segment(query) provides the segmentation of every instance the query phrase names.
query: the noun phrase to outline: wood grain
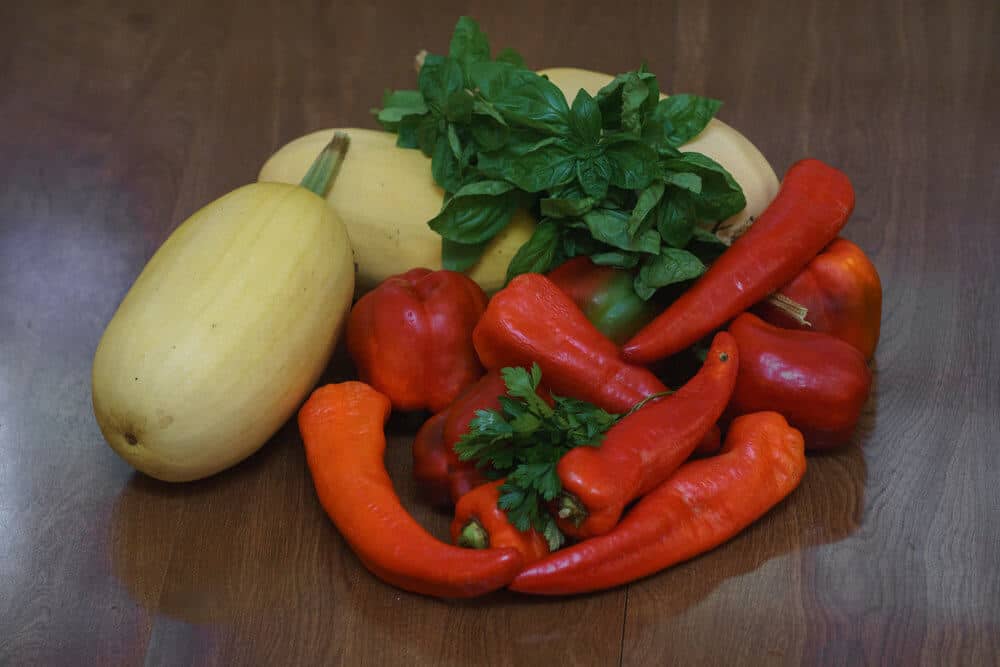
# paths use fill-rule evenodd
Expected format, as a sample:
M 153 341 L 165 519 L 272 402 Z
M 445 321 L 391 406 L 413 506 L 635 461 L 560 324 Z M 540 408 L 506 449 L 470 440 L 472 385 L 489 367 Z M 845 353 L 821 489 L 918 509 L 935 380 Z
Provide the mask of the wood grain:
M 1000 347 L 993 342 L 1000 315 L 1000 173 L 997 123 L 1000 7 L 988 1 L 902 2 L 618 3 L 608 6 L 549 0 L 504 3 L 302 2 L 45 1 L 0 6 L 0 563 L 0 664 L 969 664 L 1000 664 L 1000 514 L 996 448 L 1000 422 Z M 726 100 L 720 116 L 753 139 L 780 173 L 804 154 L 822 158 L 846 170 L 857 187 L 858 205 L 845 234 L 871 254 L 885 285 L 883 336 L 875 361 L 876 388 L 854 446 L 810 460 L 805 482 L 789 499 L 737 538 L 709 554 L 627 587 L 574 599 L 538 600 L 506 593 L 464 604 L 431 600 L 385 587 L 360 565 L 316 503 L 296 428 L 289 423 L 252 459 L 209 480 L 173 487 L 136 474 L 104 445 L 91 413 L 88 372 L 98 338 L 132 280 L 173 228 L 202 204 L 254 178 L 262 161 L 282 143 L 319 127 L 368 125 L 383 89 L 413 86 L 412 55 L 421 48 L 443 51 L 455 20 L 462 12 L 478 18 L 496 46 L 515 46 L 532 65 L 624 71 L 646 60 L 667 90 L 697 92 Z M 449 518 L 420 504 L 409 476 L 409 443 L 418 421 L 394 417 L 387 463 L 405 504 L 432 530 L 443 537 Z M 341 350 L 326 379 L 346 378 L 351 369 Z

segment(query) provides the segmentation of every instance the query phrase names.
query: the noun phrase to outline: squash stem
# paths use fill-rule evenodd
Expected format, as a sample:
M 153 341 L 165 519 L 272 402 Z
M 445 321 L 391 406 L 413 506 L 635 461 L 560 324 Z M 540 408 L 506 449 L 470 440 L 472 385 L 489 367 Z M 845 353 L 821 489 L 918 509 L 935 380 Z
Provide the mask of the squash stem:
M 300 183 L 300 185 L 321 197 L 325 198 L 327 193 L 337 174 L 349 147 L 350 140 L 348 134 L 341 132 L 335 132 L 332 139 L 317 157 Z

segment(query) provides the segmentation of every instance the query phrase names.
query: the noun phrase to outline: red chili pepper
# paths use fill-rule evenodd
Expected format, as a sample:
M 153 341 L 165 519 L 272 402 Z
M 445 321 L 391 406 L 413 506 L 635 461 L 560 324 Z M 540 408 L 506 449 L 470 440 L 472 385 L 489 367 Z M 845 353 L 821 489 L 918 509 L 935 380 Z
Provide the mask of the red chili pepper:
M 832 335 L 774 327 L 748 312 L 735 319 L 729 328 L 737 343 L 740 355 L 740 368 L 728 413 L 734 415 L 763 410 L 780 411 L 791 424 L 802 431 L 809 449 L 823 449 L 843 444 L 849 441 L 868 396 L 872 378 L 863 355 L 854 347 Z
M 730 539 L 766 513 L 796 488 L 806 468 L 802 436 L 778 413 L 758 413 L 739 418 L 732 423 L 721 455 L 684 464 L 668 479 L 638 502 L 610 533 L 583 541 L 571 547 L 558 551 L 526 568 L 509 586 L 514 591 L 551 595 L 581 593 L 613 587 L 644 577 L 713 549 Z
M 549 555 L 549 548 L 543 536 L 533 529 L 523 532 L 516 529 L 508 520 L 507 513 L 498 506 L 499 490 L 505 480 L 501 480 L 481 485 L 461 497 L 456 506 L 455 517 L 451 525 L 452 542 L 461 547 L 476 549 L 506 547 L 517 549 L 522 554 L 525 566 Z
M 383 429 L 391 408 L 389 399 L 364 383 L 346 382 L 321 387 L 315 391 L 299 411 L 298 422 L 314 484 L 322 506 L 362 563 L 378 577 L 397 587 L 417 593 L 442 597 L 469 597 L 483 594 L 507 585 L 522 567 L 524 561 L 517 549 L 505 548 L 474 551 L 452 546 L 438 540 L 425 531 L 403 508 L 384 466 L 385 437 Z
M 725 331 L 715 336 L 705 362 L 698 374 L 674 394 L 650 402 L 621 420 L 610 429 L 599 447 L 577 447 L 563 456 L 556 469 L 563 485 L 563 495 L 556 501 L 559 527 L 566 533 L 578 537 L 588 537 L 606 533 L 614 527 L 628 503 L 647 493 L 665 479 L 690 456 L 718 420 L 729 401 L 733 390 L 739 365 L 736 341 Z
M 534 362 L 538 363 L 547 386 L 557 394 L 585 400 L 608 411 L 622 413 L 647 396 L 665 391 L 665 386 L 647 369 L 625 363 L 620 359 L 617 346 L 598 331 L 569 297 L 544 275 L 520 274 L 493 297 L 473 333 L 473 342 L 483 364 L 490 370 L 510 366 L 528 367 Z
M 397 410 L 429 409 L 435 412 L 443 409 L 454 400 L 460 391 L 480 377 L 483 372 L 471 343 L 471 332 L 486 306 L 487 298 L 482 289 L 464 274 L 452 271 L 415 268 L 401 275 L 390 277 L 360 299 L 351 310 L 347 330 L 347 346 L 361 379 L 387 395 Z
M 796 163 L 787 172 L 778 194 L 749 230 L 718 258 L 702 277 L 654 320 L 631 339 L 623 348 L 624 359 L 633 363 L 650 363 L 683 350 L 761 300 L 796 276 L 842 229 L 854 207 L 854 192 L 848 179 L 843 173 L 815 159 L 806 159 Z
M 853 345 L 869 360 L 873 355 L 879 338 L 882 300 L 882 287 L 876 268 L 859 246 L 844 238 L 838 238 L 812 260 L 804 270 L 770 297 L 756 306 L 754 310 L 762 319 L 780 327 L 801 329 L 830 334 Z M 797 306 L 805 310 L 804 318 Z
M 547 274 L 548 278 L 572 299 L 590 321 L 600 332 L 619 345 L 624 342 L 655 317 L 657 310 L 652 302 L 644 300 L 637 295 L 633 287 L 635 276 L 632 272 L 613 267 L 596 265 L 585 255 L 568 260 Z

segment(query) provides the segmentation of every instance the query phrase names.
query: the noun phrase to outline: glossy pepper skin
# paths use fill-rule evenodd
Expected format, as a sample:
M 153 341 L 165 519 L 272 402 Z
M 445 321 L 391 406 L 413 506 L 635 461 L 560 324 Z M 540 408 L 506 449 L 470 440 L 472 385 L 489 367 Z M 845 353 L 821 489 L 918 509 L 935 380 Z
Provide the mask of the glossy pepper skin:
M 815 159 L 807 159 L 795 163 L 786 174 L 776 197 L 745 234 L 739 237 L 688 290 L 623 346 L 623 356 L 628 362 L 646 364 L 680 352 L 792 280 L 819 252 L 837 236 L 853 210 L 855 198 L 850 181 L 843 173 Z
M 638 502 L 610 533 L 589 539 L 557 552 L 529 566 L 508 587 L 519 592 L 552 595 L 581 593 L 614 587 L 647 576 L 708 551 L 726 542 L 774 507 L 798 486 L 806 468 L 802 435 L 788 424 L 779 413 L 765 412 L 739 417 L 729 428 L 722 454 L 684 464 L 670 477 Z
M 478 596 L 505 586 L 523 566 L 523 559 L 516 549 L 507 548 L 476 550 L 462 549 L 437 540 L 421 527 L 403 508 L 384 466 L 385 435 L 383 429 L 391 408 L 389 399 L 364 383 L 352 381 L 319 387 L 298 412 L 298 422 L 316 492 L 324 509 L 352 549 L 371 572 L 386 582 L 403 589 L 421 594 L 449 598 Z
M 654 304 L 639 297 L 633 287 L 635 276 L 632 272 L 613 267 L 596 265 L 587 257 L 581 256 L 570 259 L 548 273 L 547 277 L 568 295 L 597 329 L 616 344 L 621 345 L 656 316 L 657 310 Z
M 487 297 L 481 288 L 464 274 L 445 270 L 433 271 L 423 268 L 415 268 L 402 274 L 388 278 L 356 303 L 348 317 L 347 348 L 361 379 L 389 397 L 395 410 L 427 409 L 437 412 L 449 405 L 462 389 L 480 377 L 483 372 L 471 343 L 471 331 L 486 307 Z
M 487 481 L 473 461 L 461 461 L 454 450 L 454 446 L 468 429 L 470 423 L 478 410 L 500 409 L 499 397 L 506 394 L 506 386 L 499 371 L 490 371 L 464 390 L 445 410 L 434 415 L 419 429 L 413 442 L 414 476 L 425 495 L 432 504 L 439 506 L 454 505 L 465 493 Z
M 882 288 L 877 269 L 859 246 L 844 238 L 837 238 L 809 263 L 802 272 L 778 290 L 778 295 L 791 300 L 807 310 L 804 322 L 783 305 L 780 299 L 768 298 L 753 309 L 765 321 L 784 328 L 795 328 L 830 334 L 856 347 L 867 360 L 872 358 L 879 338 L 882 300 Z
M 557 499 L 558 525 L 565 533 L 582 538 L 604 534 L 613 529 L 628 503 L 650 491 L 677 469 L 695 450 L 713 428 L 729 402 L 735 385 L 739 361 L 736 341 L 727 332 L 720 332 L 714 338 L 702 368 L 691 380 L 673 394 L 651 401 L 610 428 L 599 447 L 578 447 L 566 453 L 558 463 L 557 472 L 562 483 L 564 496 Z
M 478 487 L 466 494 L 458 501 L 450 531 L 453 543 L 459 546 L 476 549 L 506 547 L 517 549 L 523 557 L 526 566 L 548 555 L 549 549 L 544 537 L 533 529 L 523 532 L 516 529 L 508 520 L 506 512 L 498 507 L 499 491 L 505 480 L 501 479 Z
M 831 335 L 776 327 L 749 313 L 743 313 L 728 328 L 739 346 L 740 366 L 735 388 L 727 414 L 737 415 L 764 410 L 779 411 L 794 426 L 803 431 L 808 449 L 824 449 L 848 443 L 869 395 L 872 377 L 863 355 L 854 347 Z
M 528 367 L 534 362 L 538 363 L 545 383 L 553 393 L 585 400 L 610 412 L 625 413 L 635 404 L 650 395 L 663 392 L 666 388 L 649 369 L 622 362 L 616 345 L 598 331 L 571 299 L 544 275 L 527 273 L 517 276 L 502 290 L 494 295 L 473 333 L 474 346 L 483 364 L 490 369 L 517 366 Z

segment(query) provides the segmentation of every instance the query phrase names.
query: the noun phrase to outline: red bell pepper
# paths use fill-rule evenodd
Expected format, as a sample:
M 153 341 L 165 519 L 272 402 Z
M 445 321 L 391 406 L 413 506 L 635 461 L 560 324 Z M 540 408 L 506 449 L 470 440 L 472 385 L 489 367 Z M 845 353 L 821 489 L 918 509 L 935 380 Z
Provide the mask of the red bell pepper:
M 528 593 L 552 595 L 580 593 L 609 588 L 644 577 L 713 549 L 730 539 L 763 515 L 793 491 L 801 481 L 806 468 L 802 436 L 777 413 L 759 413 L 738 418 L 728 432 L 723 452 L 717 456 L 684 464 L 670 477 L 638 502 L 610 533 L 585 540 L 571 547 L 557 551 L 525 568 L 508 587 L 513 590 Z
M 739 348 L 740 362 L 736 385 L 727 414 L 737 415 L 764 410 L 773 410 L 782 413 L 792 425 L 802 431 L 808 449 L 823 449 L 843 444 L 850 440 L 870 391 L 872 377 L 863 355 L 853 346 L 827 334 L 776 327 L 749 313 L 743 313 L 728 327 Z
M 739 362 L 736 341 L 727 332 L 720 332 L 715 337 L 704 364 L 696 376 L 673 394 L 651 401 L 622 419 L 608 431 L 599 447 L 578 447 L 564 454 L 557 467 L 564 494 L 555 501 L 559 527 L 565 533 L 578 537 L 589 537 L 606 533 L 614 527 L 628 503 L 647 493 L 666 478 L 690 456 L 714 426 L 728 404 L 735 384 Z
M 844 238 L 837 238 L 809 263 L 805 269 L 773 295 L 755 307 L 754 311 L 764 320 L 781 327 L 802 329 L 830 334 L 853 345 L 869 360 L 873 355 L 879 338 L 882 300 L 882 287 L 876 268 L 859 246 Z
M 569 296 L 598 330 L 619 346 L 655 317 L 657 310 L 654 304 L 639 297 L 633 288 L 635 276 L 632 272 L 613 267 L 596 265 L 587 257 L 581 256 L 570 259 L 548 273 L 547 277 Z
M 665 391 L 666 387 L 647 369 L 620 360 L 618 347 L 595 328 L 569 296 L 542 274 L 520 274 L 491 299 L 485 313 L 473 331 L 474 346 L 483 364 L 491 370 L 511 366 L 530 367 L 532 363 L 538 363 L 546 384 L 554 393 L 587 401 L 610 412 L 624 413 L 647 396 Z
M 361 379 L 389 397 L 394 408 L 401 410 L 429 409 L 436 412 L 450 404 L 463 388 L 474 382 L 484 373 L 472 346 L 471 332 L 486 306 L 487 298 L 482 289 L 464 274 L 445 270 L 433 271 L 423 268 L 414 268 L 401 275 L 390 277 L 360 299 L 349 314 L 347 330 L 347 347 Z
M 487 481 L 473 461 L 460 461 L 453 447 L 467 431 L 470 423 L 478 410 L 500 409 L 499 397 L 506 394 L 506 386 L 499 371 L 490 371 L 464 390 L 452 404 L 426 421 L 418 431 L 413 442 L 414 476 L 425 495 L 433 505 L 444 506 L 455 504 L 466 493 Z
M 807 159 L 796 163 L 787 172 L 778 194 L 749 230 L 734 242 L 695 283 L 653 321 L 627 342 L 623 349 L 624 358 L 631 363 L 649 363 L 682 351 L 766 297 L 796 276 L 842 229 L 854 207 L 854 192 L 848 178 L 841 172 L 815 159 Z

